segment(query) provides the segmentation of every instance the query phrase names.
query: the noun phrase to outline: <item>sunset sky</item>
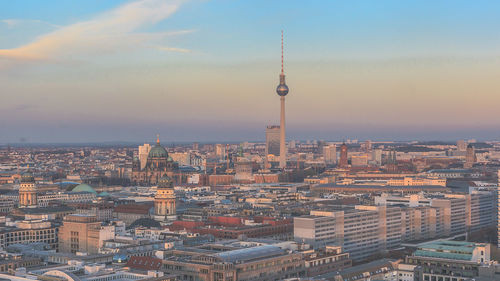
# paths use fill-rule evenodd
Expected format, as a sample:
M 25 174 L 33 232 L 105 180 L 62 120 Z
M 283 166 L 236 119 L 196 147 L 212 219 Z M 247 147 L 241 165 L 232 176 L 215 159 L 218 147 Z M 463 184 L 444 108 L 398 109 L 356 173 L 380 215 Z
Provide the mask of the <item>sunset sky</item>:
M 286 99 L 287 139 L 455 140 L 459 138 L 500 139 L 500 1 L 370 1 L 333 1 L 205 0 L 181 1 L 157 0 L 129 1 L 107 0 L 57 1 L 0 1 L 0 143 L 15 143 L 23 139 L 29 142 L 68 142 L 153 141 L 158 132 L 164 142 L 185 141 L 226 141 L 263 140 L 266 125 L 279 123 L 279 98 L 276 93 L 280 68 L 280 31 L 285 33 L 285 73 L 290 92 Z

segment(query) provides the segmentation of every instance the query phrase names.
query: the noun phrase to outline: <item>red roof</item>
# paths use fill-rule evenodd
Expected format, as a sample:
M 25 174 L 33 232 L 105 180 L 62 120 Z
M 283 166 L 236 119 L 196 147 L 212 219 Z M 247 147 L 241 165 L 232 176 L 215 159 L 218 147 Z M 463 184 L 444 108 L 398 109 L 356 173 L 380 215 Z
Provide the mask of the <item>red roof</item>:
M 157 258 L 145 256 L 132 256 L 129 260 L 126 265 L 127 266 L 133 269 L 146 270 L 158 270 L 160 269 L 162 264 L 162 260 Z

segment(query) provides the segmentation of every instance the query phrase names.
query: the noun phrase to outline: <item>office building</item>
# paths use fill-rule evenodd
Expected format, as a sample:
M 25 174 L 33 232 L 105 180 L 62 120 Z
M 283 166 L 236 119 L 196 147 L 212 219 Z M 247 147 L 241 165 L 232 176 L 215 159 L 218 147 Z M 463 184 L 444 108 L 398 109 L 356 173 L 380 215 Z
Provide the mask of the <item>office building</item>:
M 447 240 L 441 240 L 420 244 L 412 255 L 406 257 L 405 263 L 411 265 L 415 265 L 414 274 L 415 280 L 431 281 L 435 280 L 464 281 L 473 280 L 473 278 L 479 276 L 479 268 L 483 265 L 490 263 L 490 245 L 485 243 L 478 243 Z
M 58 236 L 59 238 L 59 251 L 65 253 L 73 253 L 82 252 L 90 254 L 97 254 L 102 247 L 105 240 L 110 240 L 115 238 L 115 230 L 113 225 L 105 225 L 94 216 L 91 216 L 83 214 L 73 214 L 65 217 L 63 221 L 63 225 L 60 227 Z
M 323 155 L 325 162 L 327 165 L 336 164 L 337 162 L 337 156 L 336 145 L 334 144 L 329 144 L 331 145 L 327 145 L 323 146 Z
M 464 166 L 465 169 L 469 169 L 473 167 L 474 163 L 478 162 L 477 161 L 477 157 L 476 156 L 474 147 L 470 144 L 467 146 L 466 153 L 466 157 L 465 161 Z
M 461 152 L 465 152 L 467 148 L 467 142 L 464 140 L 458 140 L 456 144 L 457 148 L 457 150 Z
M 335 211 L 311 211 L 311 215 L 298 217 L 294 217 L 294 237 L 295 241 L 309 244 L 316 248 L 332 245 L 342 246 L 345 252 L 349 253 L 352 260 L 362 260 L 379 253 L 399 246 L 401 243 L 401 209 L 397 207 L 373 206 L 357 206 L 353 209 L 347 209 Z
M 148 156 L 151 149 L 151 145 L 147 143 L 146 143 L 143 145 L 138 147 L 138 156 L 140 164 L 140 168 L 141 170 L 145 168 L 147 161 Z
M 267 155 L 271 154 L 275 156 L 279 156 L 280 154 L 280 126 L 274 125 L 270 126 L 266 126 L 266 145 L 265 152 L 267 158 Z

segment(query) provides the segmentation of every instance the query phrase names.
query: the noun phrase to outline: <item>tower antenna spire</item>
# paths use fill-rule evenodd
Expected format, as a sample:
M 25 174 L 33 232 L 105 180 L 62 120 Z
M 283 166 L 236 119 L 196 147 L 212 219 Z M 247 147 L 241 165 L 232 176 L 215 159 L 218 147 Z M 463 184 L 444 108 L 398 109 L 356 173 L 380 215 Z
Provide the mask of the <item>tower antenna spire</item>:
M 283 56 L 284 51 L 283 48 L 284 50 L 283 45 L 283 29 L 281 32 L 281 73 L 284 73 L 284 66 L 283 68 L 284 61 L 283 63 L 284 59 L 284 54 Z

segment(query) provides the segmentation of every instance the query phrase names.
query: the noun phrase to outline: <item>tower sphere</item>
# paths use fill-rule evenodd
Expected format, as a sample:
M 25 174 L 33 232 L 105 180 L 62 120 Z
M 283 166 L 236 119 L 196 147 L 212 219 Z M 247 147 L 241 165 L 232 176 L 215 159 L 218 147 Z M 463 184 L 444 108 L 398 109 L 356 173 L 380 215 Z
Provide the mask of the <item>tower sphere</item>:
M 279 96 L 286 96 L 288 94 L 289 90 L 289 89 L 287 85 L 283 83 L 284 84 L 279 84 L 277 87 L 276 91 Z

